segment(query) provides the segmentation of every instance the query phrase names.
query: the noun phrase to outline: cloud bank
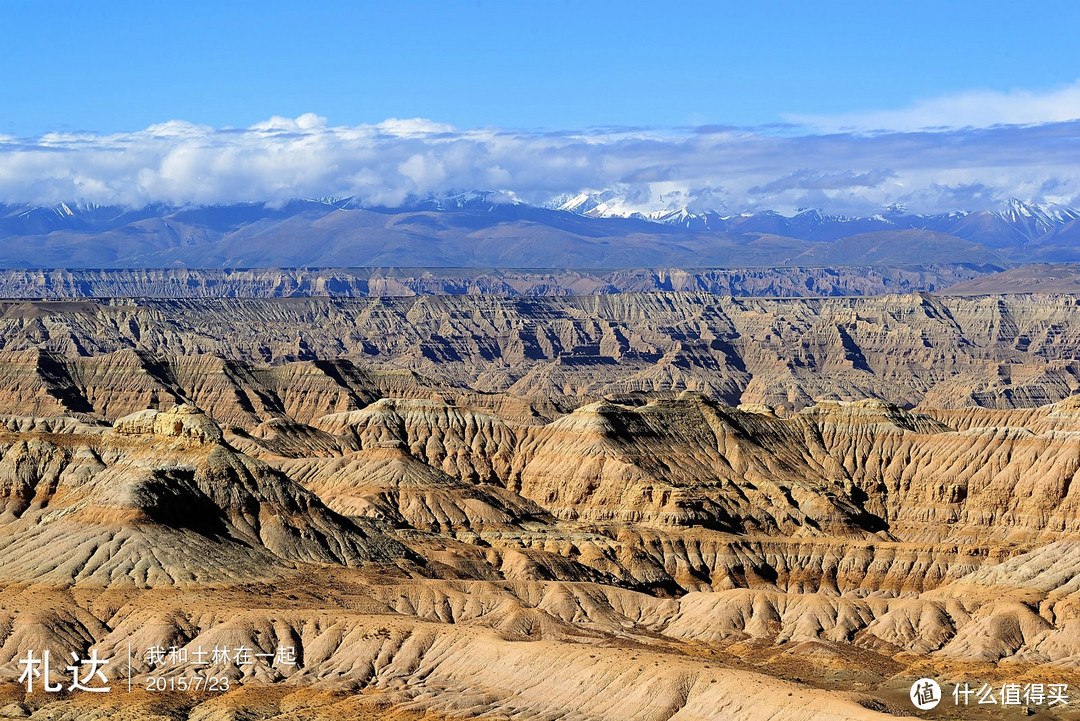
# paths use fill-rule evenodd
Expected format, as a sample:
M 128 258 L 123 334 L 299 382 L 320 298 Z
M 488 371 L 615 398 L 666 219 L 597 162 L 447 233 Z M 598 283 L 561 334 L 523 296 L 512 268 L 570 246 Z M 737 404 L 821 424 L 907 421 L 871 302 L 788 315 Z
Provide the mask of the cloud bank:
M 1021 89 L 1007 91 L 973 90 L 919 101 L 906 108 L 895 110 L 880 110 L 828 116 L 800 115 L 786 116 L 790 122 L 828 132 L 863 131 L 908 131 L 965 128 L 983 128 L 1001 125 L 1033 125 L 1063 122 L 1080 119 L 1080 80 L 1069 85 L 1044 92 Z
M 158 202 L 176 206 L 254 201 L 279 202 L 298 197 L 352 197 L 369 205 L 398 206 L 411 198 L 446 195 L 476 189 L 502 191 L 525 202 L 543 204 L 567 195 L 613 189 L 626 212 L 681 207 L 735 212 L 765 208 L 788 212 L 810 207 L 846 214 L 870 213 L 897 203 L 922 212 L 989 208 L 1012 196 L 1026 201 L 1080 204 L 1080 120 L 925 131 L 902 128 L 877 133 L 839 129 L 706 127 L 671 129 L 609 128 L 559 132 L 517 131 L 494 128 L 460 129 L 424 119 L 391 119 L 371 125 L 334 126 L 314 113 L 293 118 L 275 117 L 248 128 L 214 128 L 176 120 L 124 134 L 52 133 L 29 139 L 0 136 L 0 202 L 44 204 L 74 201 L 135 206 Z

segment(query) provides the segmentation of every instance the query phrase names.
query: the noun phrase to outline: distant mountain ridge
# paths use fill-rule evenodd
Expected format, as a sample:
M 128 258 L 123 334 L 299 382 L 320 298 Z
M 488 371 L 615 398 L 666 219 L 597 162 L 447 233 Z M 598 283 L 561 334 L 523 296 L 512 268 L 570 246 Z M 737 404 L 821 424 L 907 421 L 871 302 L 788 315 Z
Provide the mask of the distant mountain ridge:
M 853 217 L 823 214 L 819 209 L 809 209 L 790 217 L 773 211 L 747 212 L 726 215 L 714 210 L 693 212 L 684 207 L 646 213 L 627 212 L 612 191 L 593 194 L 581 194 L 556 205 L 558 209 L 593 217 L 613 217 L 636 218 L 683 227 L 692 230 L 710 230 L 722 232 L 758 232 L 781 235 L 807 240 L 833 240 L 858 233 L 893 230 L 927 230 L 949 234 L 993 247 L 1005 247 L 1041 241 L 1064 232 L 1075 234 L 1080 211 L 1062 205 L 1026 203 L 1014 198 L 1003 203 L 997 211 L 958 211 L 936 214 L 915 214 L 902 207 L 894 207 L 877 214 Z
M 51 206 L 0 205 L 0 268 L 76 268 L 382 266 L 520 268 L 741 267 L 761 266 L 914 265 L 933 263 L 966 263 L 1004 267 L 1022 262 L 1080 262 L 1080 212 L 1069 207 L 1008 201 L 998 210 L 919 215 L 898 207 L 865 217 L 832 216 L 813 209 L 789 217 L 772 211 L 726 215 L 716 211 L 693 212 L 683 207 L 646 214 L 630 212 L 614 192 L 563 198 L 555 208 L 525 204 L 505 192 L 473 191 L 448 196 L 413 199 L 397 208 L 367 207 L 350 198 L 297 199 L 283 204 L 251 203 L 179 208 L 158 204 L 137 209 L 67 202 Z

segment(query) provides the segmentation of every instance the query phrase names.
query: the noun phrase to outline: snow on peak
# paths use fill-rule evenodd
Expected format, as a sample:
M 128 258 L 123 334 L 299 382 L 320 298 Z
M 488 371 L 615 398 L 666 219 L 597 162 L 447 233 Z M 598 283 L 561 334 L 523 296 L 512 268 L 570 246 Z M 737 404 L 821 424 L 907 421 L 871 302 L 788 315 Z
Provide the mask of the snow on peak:
M 572 197 L 555 206 L 556 209 L 571 212 L 590 217 L 626 217 L 634 213 L 637 209 L 630 209 L 622 199 L 612 189 L 597 193 L 582 193 Z
M 1035 239 L 1041 236 L 1054 231 L 1060 226 L 1080 218 L 1080 213 L 1066 206 L 1054 204 L 1040 204 L 1028 203 L 1015 198 L 1011 198 L 1003 203 L 1001 209 L 994 214 L 1010 225 L 1014 226 L 1025 236 L 1030 239 Z

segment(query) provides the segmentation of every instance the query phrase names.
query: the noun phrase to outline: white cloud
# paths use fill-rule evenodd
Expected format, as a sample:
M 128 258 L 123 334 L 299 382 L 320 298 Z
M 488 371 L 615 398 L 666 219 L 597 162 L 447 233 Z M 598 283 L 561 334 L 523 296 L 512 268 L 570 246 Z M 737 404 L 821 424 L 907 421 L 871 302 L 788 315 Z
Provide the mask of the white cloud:
M 254 201 L 281 202 L 295 197 L 351 196 L 373 205 L 395 206 L 412 196 L 440 195 L 471 190 L 499 190 L 528 202 L 542 203 L 561 195 L 614 188 L 620 192 L 619 208 L 646 211 L 677 205 L 731 210 L 769 208 L 787 212 L 809 206 L 842 213 L 872 212 L 893 202 L 928 211 L 989 207 L 1011 196 L 1034 201 L 1079 202 L 1080 190 L 1080 122 L 956 129 L 936 132 L 822 133 L 783 136 L 746 129 L 708 128 L 655 131 L 629 128 L 566 132 L 526 132 L 489 128 L 462 129 L 424 119 L 392 119 L 373 125 L 335 126 L 316 114 L 292 118 L 275 117 L 246 129 L 218 128 L 172 120 L 130 134 L 52 133 L 35 139 L 0 138 L 0 202 L 46 204 L 68 200 L 137 206 L 152 202 L 180 205 Z
M 294 119 L 280 116 L 272 116 L 269 120 L 253 125 L 250 130 L 269 133 L 284 132 L 298 132 L 315 130 L 325 127 L 327 123 L 327 119 L 314 113 L 306 113 Z
M 422 137 L 428 135 L 444 133 L 453 133 L 456 129 L 450 125 L 436 123 L 424 118 L 415 118 L 407 119 L 389 118 L 376 126 L 381 133 L 398 137 Z
M 919 101 L 906 108 L 895 110 L 876 110 L 834 115 L 788 115 L 785 119 L 792 123 L 827 132 L 864 131 L 907 131 L 967 128 L 986 128 L 999 125 L 1029 125 L 1062 122 L 1080 119 L 1080 79 L 1069 85 L 1041 93 L 1021 88 L 1005 92 L 989 90 L 973 90 Z

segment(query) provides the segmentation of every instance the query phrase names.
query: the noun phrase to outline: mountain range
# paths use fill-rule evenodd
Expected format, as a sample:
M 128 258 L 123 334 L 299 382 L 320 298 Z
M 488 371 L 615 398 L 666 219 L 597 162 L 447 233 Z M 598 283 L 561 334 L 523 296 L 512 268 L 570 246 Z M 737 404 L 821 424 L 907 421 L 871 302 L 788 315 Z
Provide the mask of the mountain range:
M 858 217 L 827 215 L 816 209 L 804 210 L 793 216 L 785 216 L 774 211 L 754 212 L 727 215 L 711 210 L 693 212 L 685 207 L 642 213 L 627 212 L 611 191 L 595 194 L 579 194 L 557 205 L 559 209 L 591 217 L 630 217 L 679 226 L 691 230 L 711 230 L 721 232 L 774 234 L 808 240 L 831 241 L 858 233 L 897 230 L 927 230 L 949 234 L 996 248 L 1003 248 L 1063 238 L 1076 240 L 1080 211 L 1062 205 L 1026 203 L 1015 198 L 1005 201 L 994 211 L 958 211 L 936 214 L 916 214 L 899 205 L 880 213 Z
M 973 263 L 1003 267 L 1030 262 L 1080 262 L 1080 211 L 1065 206 L 1037 205 L 1010 199 L 997 210 L 918 214 L 896 207 L 869 216 L 848 217 L 807 210 L 788 217 L 772 210 L 728 215 L 713 211 L 693 212 L 683 207 L 645 214 L 628 212 L 610 192 L 565 197 L 548 207 L 524 204 L 502 193 L 477 191 L 440 198 L 414 199 L 397 208 L 364 207 L 352 199 L 299 199 L 282 204 L 252 203 L 178 208 L 159 204 L 133 208 L 65 203 L 50 206 L 0 205 L 0 267 L 28 268 L 385 266 L 531 268 L 901 265 L 932 263 Z

